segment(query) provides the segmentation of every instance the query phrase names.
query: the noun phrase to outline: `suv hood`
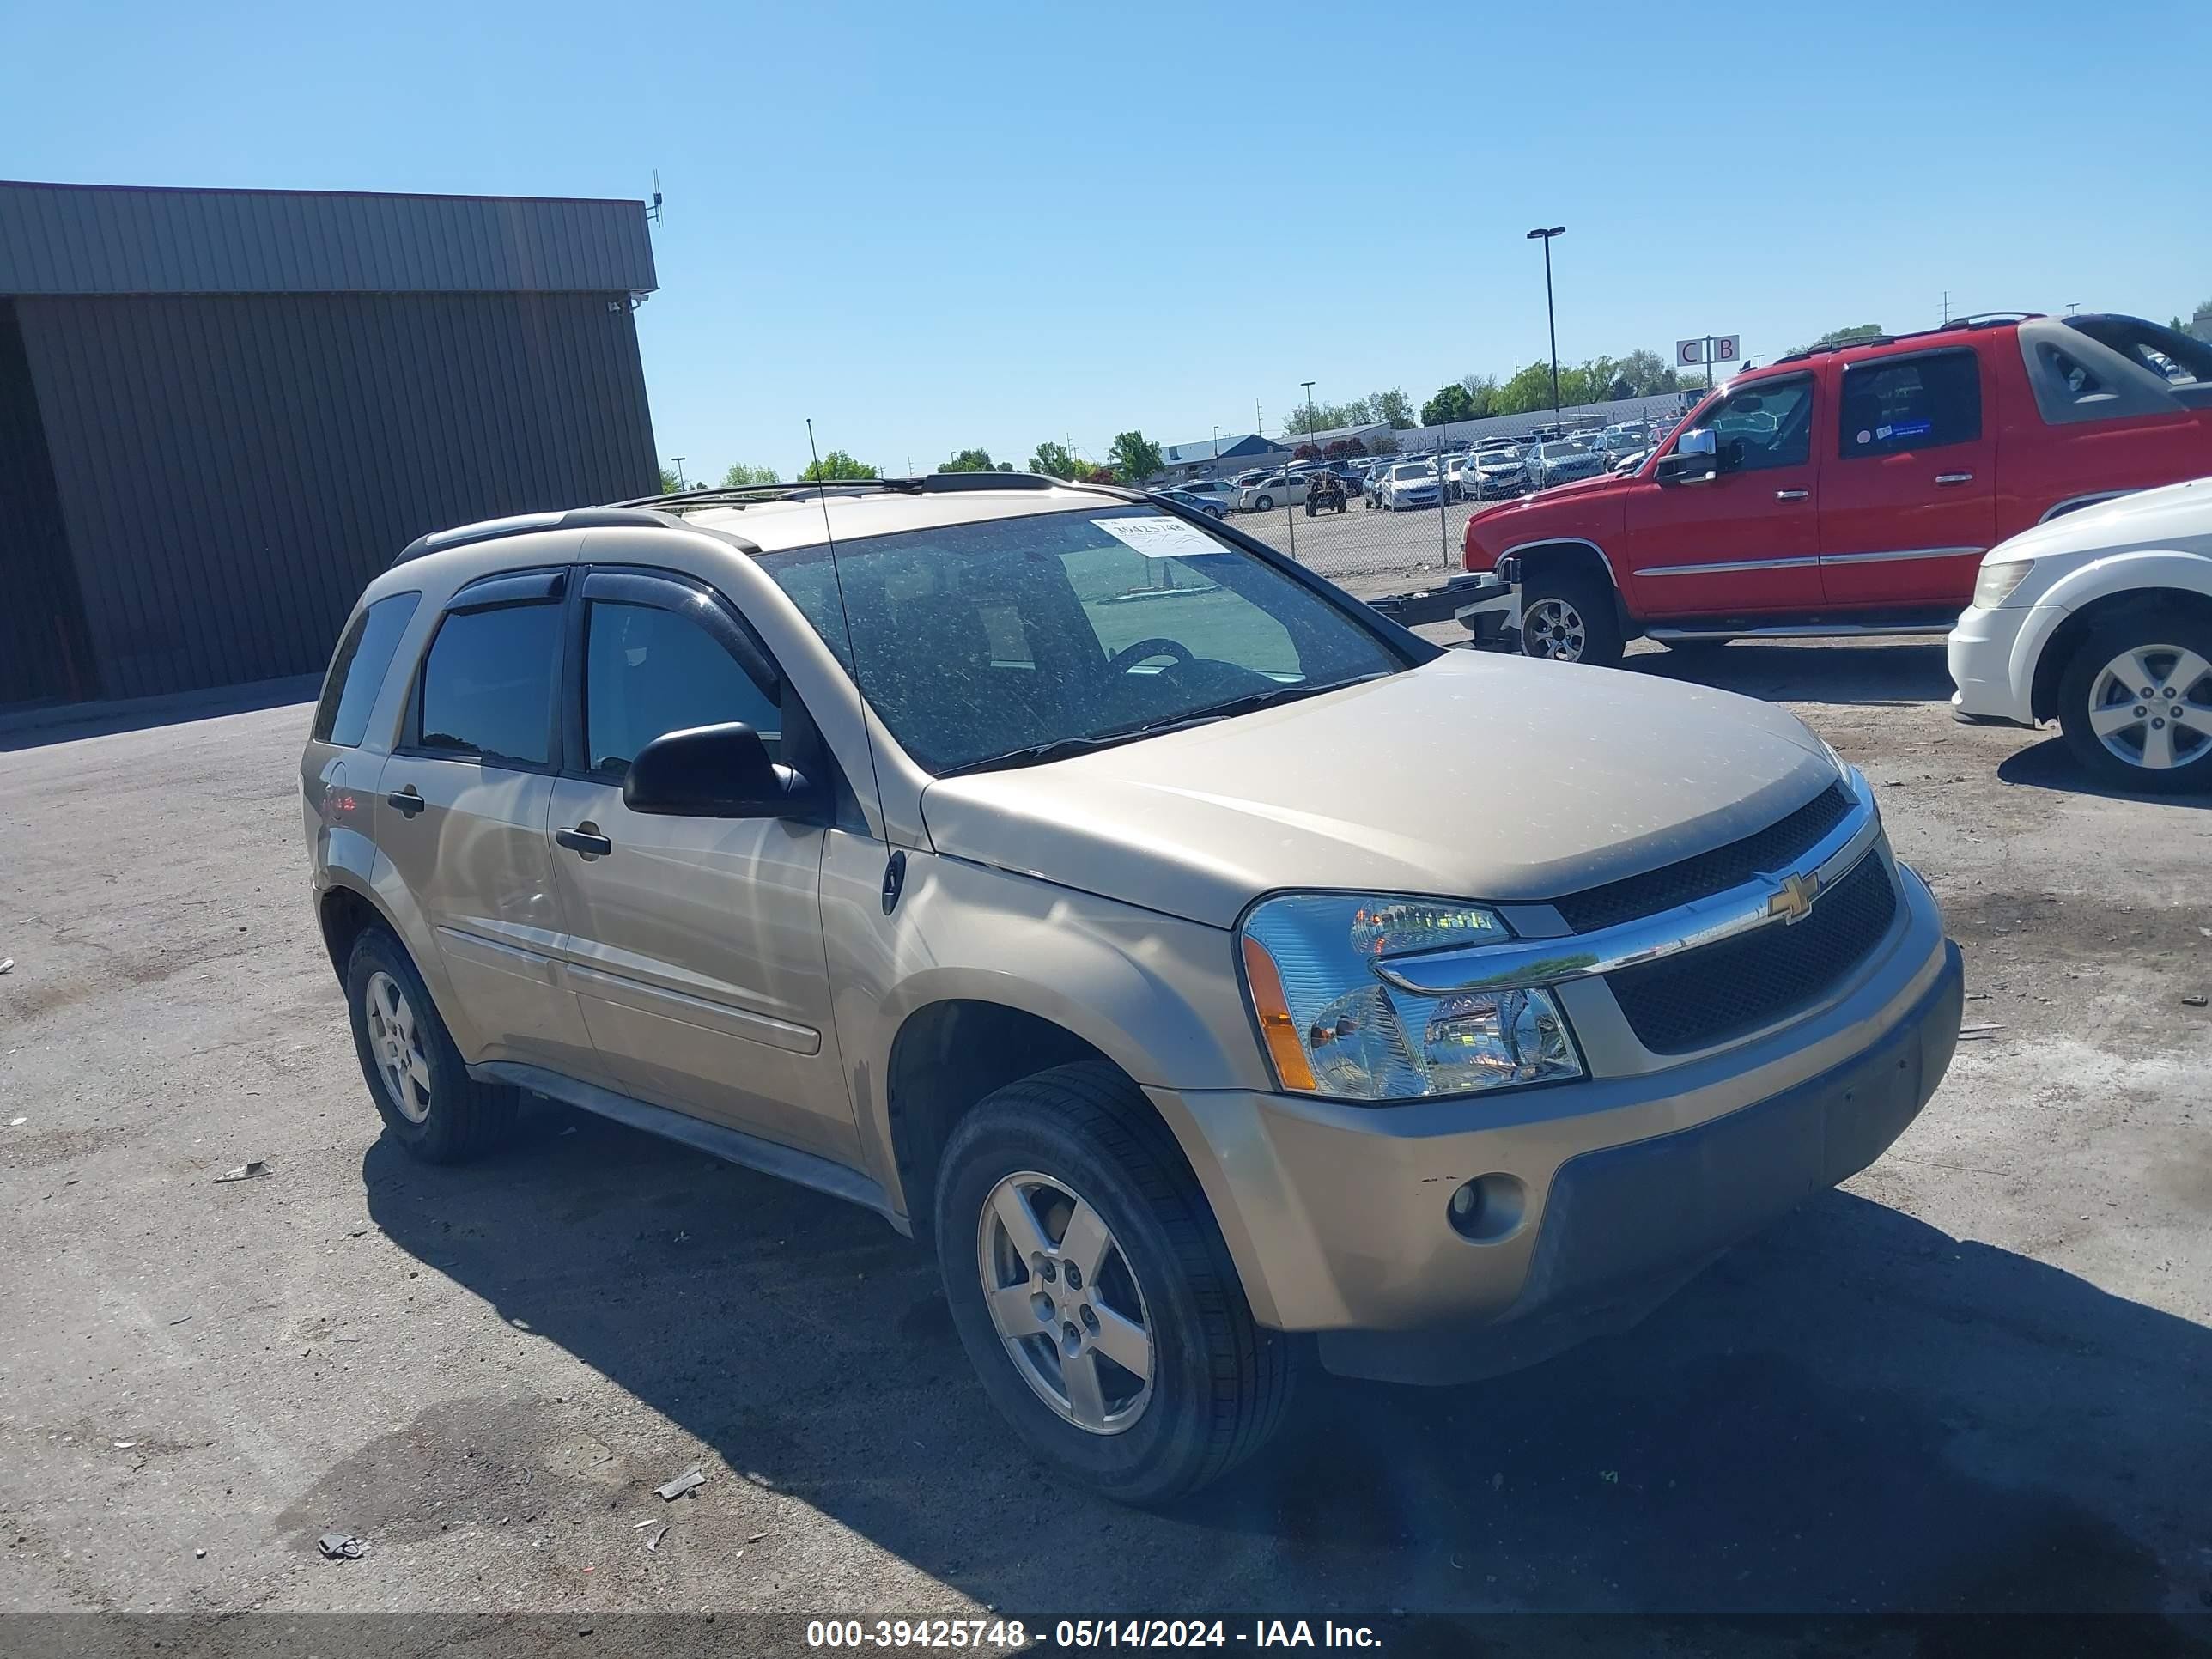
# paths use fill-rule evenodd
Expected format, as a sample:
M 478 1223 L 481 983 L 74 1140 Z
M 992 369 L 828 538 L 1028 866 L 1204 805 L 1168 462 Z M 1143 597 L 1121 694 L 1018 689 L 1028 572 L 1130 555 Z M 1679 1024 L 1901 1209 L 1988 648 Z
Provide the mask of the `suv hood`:
M 1273 890 L 1316 888 L 1418 893 L 1503 902 L 1551 898 L 1705 852 L 1760 830 L 1808 800 L 1838 776 L 1826 750 L 1792 714 L 1761 702 L 1653 676 L 1450 650 L 1423 667 L 1316 697 L 1044 765 L 939 781 L 925 790 L 921 811 L 936 850 L 1197 921 L 1229 927 L 1252 900 Z

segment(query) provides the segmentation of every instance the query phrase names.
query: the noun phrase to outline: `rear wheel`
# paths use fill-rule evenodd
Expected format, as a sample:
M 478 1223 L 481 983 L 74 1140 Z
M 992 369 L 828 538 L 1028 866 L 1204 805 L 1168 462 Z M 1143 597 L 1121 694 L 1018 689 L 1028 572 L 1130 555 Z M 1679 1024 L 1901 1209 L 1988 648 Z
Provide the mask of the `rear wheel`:
M 380 927 L 363 931 L 349 955 L 345 983 L 352 1028 L 363 1075 L 388 1133 L 410 1153 L 428 1163 L 454 1163 L 479 1155 L 505 1139 L 515 1122 L 520 1097 L 516 1090 L 472 1079 L 411 959 L 395 937 Z
M 1540 571 L 1525 580 L 1520 636 L 1522 651 L 1528 656 L 1601 666 L 1618 665 L 1625 647 L 1610 586 L 1576 571 Z
M 1263 512 L 1272 510 L 1273 503 L 1271 496 L 1262 495 L 1257 498 L 1254 509 Z
M 943 1155 L 934 1221 L 940 1268 L 956 1328 L 993 1403 L 1036 1455 L 1059 1471 L 1127 1504 L 1161 1504 L 1206 1485 L 1255 1450 L 1279 1427 L 1291 1392 L 1291 1340 L 1255 1324 L 1211 1209 L 1179 1152 L 1136 1085 L 1109 1065 L 1090 1062 L 1056 1067 L 998 1090 L 961 1121 Z
M 2090 772 L 2122 788 L 2159 793 L 2212 791 L 2212 627 L 2191 616 L 2166 620 L 2147 614 L 2095 629 L 2076 650 L 2060 681 L 2060 720 L 2065 741 L 2075 757 Z

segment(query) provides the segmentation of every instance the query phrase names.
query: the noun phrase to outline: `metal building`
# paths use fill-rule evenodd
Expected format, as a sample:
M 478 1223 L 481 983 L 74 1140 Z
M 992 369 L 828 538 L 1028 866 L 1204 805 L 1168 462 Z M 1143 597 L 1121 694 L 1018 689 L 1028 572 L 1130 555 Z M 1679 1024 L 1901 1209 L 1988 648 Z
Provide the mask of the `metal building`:
M 92 187 L 0 182 L 0 704 L 153 695 L 319 671 L 361 586 L 418 533 L 471 520 L 652 493 L 658 466 L 632 310 L 657 285 L 643 204 L 628 201 Z

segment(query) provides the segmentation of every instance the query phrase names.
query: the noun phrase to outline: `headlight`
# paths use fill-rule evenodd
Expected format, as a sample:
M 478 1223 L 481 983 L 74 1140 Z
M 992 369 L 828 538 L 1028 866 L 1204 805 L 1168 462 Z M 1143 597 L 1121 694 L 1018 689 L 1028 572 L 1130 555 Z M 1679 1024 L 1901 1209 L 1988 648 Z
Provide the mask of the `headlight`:
M 1376 961 L 1504 941 L 1513 935 L 1496 913 L 1482 907 L 1412 897 L 1301 893 L 1264 901 L 1248 914 L 1240 933 L 1247 990 L 1279 1083 L 1286 1091 L 1361 1101 L 1407 1100 L 1583 1076 L 1565 1019 L 1547 991 L 1528 990 L 1425 996 L 1389 987 L 1374 970 Z
M 2021 585 L 2032 568 L 2033 560 L 2021 560 L 1984 564 L 1980 570 L 1972 596 L 1972 605 L 1984 609 L 1995 609 L 2002 605 Z

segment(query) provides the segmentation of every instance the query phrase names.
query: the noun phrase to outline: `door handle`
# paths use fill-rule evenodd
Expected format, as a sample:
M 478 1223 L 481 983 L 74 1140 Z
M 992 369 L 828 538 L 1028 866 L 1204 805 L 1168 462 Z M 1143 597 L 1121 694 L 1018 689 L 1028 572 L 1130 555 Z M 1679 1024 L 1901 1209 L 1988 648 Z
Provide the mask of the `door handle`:
M 386 804 L 410 819 L 424 810 L 427 804 L 413 784 L 399 791 L 388 793 L 386 798 Z
M 1784 489 L 1775 491 L 1775 497 L 1778 501 L 1797 501 L 1806 499 L 1809 495 L 1809 490 L 1803 489 Z
M 559 829 L 555 833 L 555 839 L 559 845 L 587 858 L 610 855 L 612 850 L 611 840 L 598 832 L 597 826 L 586 821 L 576 827 Z
M 1954 486 L 1973 482 L 1974 474 L 1970 471 L 1941 473 L 1935 477 L 1935 483 L 1939 486 Z

